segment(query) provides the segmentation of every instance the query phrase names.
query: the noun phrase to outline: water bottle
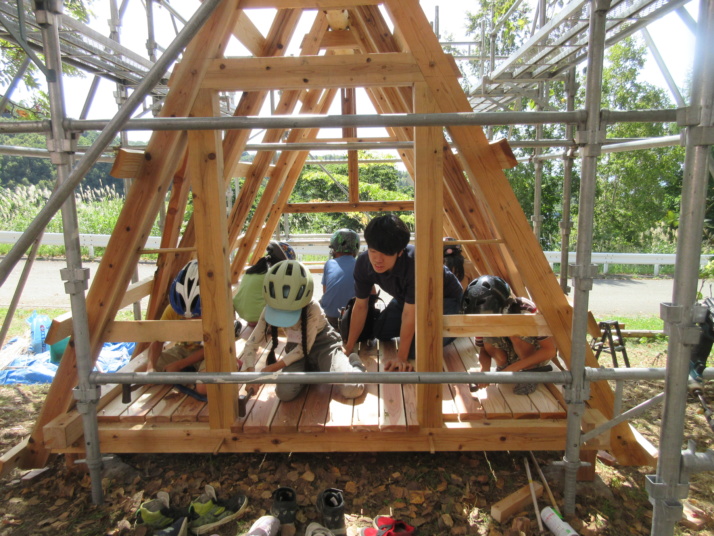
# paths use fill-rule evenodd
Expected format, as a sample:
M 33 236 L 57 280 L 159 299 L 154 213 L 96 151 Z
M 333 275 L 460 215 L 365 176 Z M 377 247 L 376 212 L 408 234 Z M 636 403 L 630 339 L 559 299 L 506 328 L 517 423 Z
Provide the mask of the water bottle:
M 545 524 L 554 536 L 578 536 L 578 533 L 566 522 L 550 507 L 544 507 L 541 512 L 541 518 Z

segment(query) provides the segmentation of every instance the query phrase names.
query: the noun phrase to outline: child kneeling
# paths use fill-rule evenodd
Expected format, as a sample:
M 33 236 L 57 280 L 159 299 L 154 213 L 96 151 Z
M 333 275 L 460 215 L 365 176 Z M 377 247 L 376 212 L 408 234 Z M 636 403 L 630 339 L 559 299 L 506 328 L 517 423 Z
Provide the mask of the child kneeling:
M 259 344 L 271 340 L 272 344 L 266 365 L 261 372 L 273 372 L 281 370 L 288 372 L 320 371 L 325 372 L 362 372 L 366 370 L 357 354 L 353 353 L 348 357 L 342 350 L 342 339 L 329 323 L 319 303 L 313 299 L 314 281 L 308 269 L 299 261 L 287 260 L 273 265 L 265 275 L 263 289 L 266 305 L 256 326 L 247 342 L 242 357 L 244 371 L 254 371 Z M 297 397 L 305 385 L 278 383 L 276 387 L 276 394 L 280 400 L 289 401 Z M 364 392 L 364 383 L 339 384 L 340 393 L 346 398 L 356 398 Z M 283 357 L 275 361 L 275 349 L 278 343 L 278 327 L 285 328 L 288 335 Z

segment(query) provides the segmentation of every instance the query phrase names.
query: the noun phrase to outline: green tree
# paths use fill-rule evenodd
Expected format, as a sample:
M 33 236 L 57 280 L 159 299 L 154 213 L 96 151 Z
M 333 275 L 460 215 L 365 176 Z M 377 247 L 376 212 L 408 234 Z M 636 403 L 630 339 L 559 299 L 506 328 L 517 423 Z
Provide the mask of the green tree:
M 650 251 L 652 231 L 668 218 L 668 213 L 678 210 L 682 180 L 684 148 L 676 146 L 671 147 L 603 154 L 598 162 L 595 202 L 594 247 L 600 251 Z M 640 110 L 669 108 L 673 105 L 663 90 L 638 79 L 645 62 L 645 48 L 633 39 L 629 38 L 608 48 L 603 76 L 602 107 L 613 110 Z M 607 138 L 651 138 L 677 134 L 679 130 L 675 124 L 653 123 L 619 123 L 607 126 Z

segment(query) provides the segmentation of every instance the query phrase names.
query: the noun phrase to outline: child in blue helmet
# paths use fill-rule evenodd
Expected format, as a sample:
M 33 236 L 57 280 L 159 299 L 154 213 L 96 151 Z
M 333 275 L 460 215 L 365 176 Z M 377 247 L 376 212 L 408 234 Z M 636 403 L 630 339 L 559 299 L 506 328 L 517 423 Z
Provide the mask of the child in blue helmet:
M 284 242 L 271 241 L 266 249 L 266 255 L 260 258 L 255 264 L 248 268 L 240 281 L 233 299 L 234 308 L 239 317 L 245 320 L 250 328 L 255 327 L 265 306 L 265 301 L 263 297 L 263 279 L 269 268 L 278 262 L 285 260 L 295 260 L 296 256 L 293 248 Z
M 330 241 L 330 252 L 331 258 L 325 263 L 322 277 L 323 293 L 320 302 L 329 323 L 337 330 L 340 309 L 346 306 L 348 301 L 355 295 L 353 273 L 357 254 L 359 250 L 359 236 L 354 230 L 343 228 L 334 232 Z

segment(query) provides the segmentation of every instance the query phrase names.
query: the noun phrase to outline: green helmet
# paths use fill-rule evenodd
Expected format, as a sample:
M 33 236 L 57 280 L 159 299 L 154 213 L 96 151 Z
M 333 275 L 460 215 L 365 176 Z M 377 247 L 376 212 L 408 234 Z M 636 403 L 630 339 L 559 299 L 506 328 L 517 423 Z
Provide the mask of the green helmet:
M 359 236 L 354 230 L 343 228 L 334 232 L 330 241 L 330 248 L 336 253 L 345 253 L 354 255 L 358 252 L 360 243 Z
M 265 319 L 268 324 L 279 327 L 290 327 L 298 322 L 302 308 L 309 304 L 313 298 L 314 282 L 311 274 L 307 267 L 298 261 L 288 260 L 275 263 L 265 275 L 263 283 L 263 295 L 266 302 Z

